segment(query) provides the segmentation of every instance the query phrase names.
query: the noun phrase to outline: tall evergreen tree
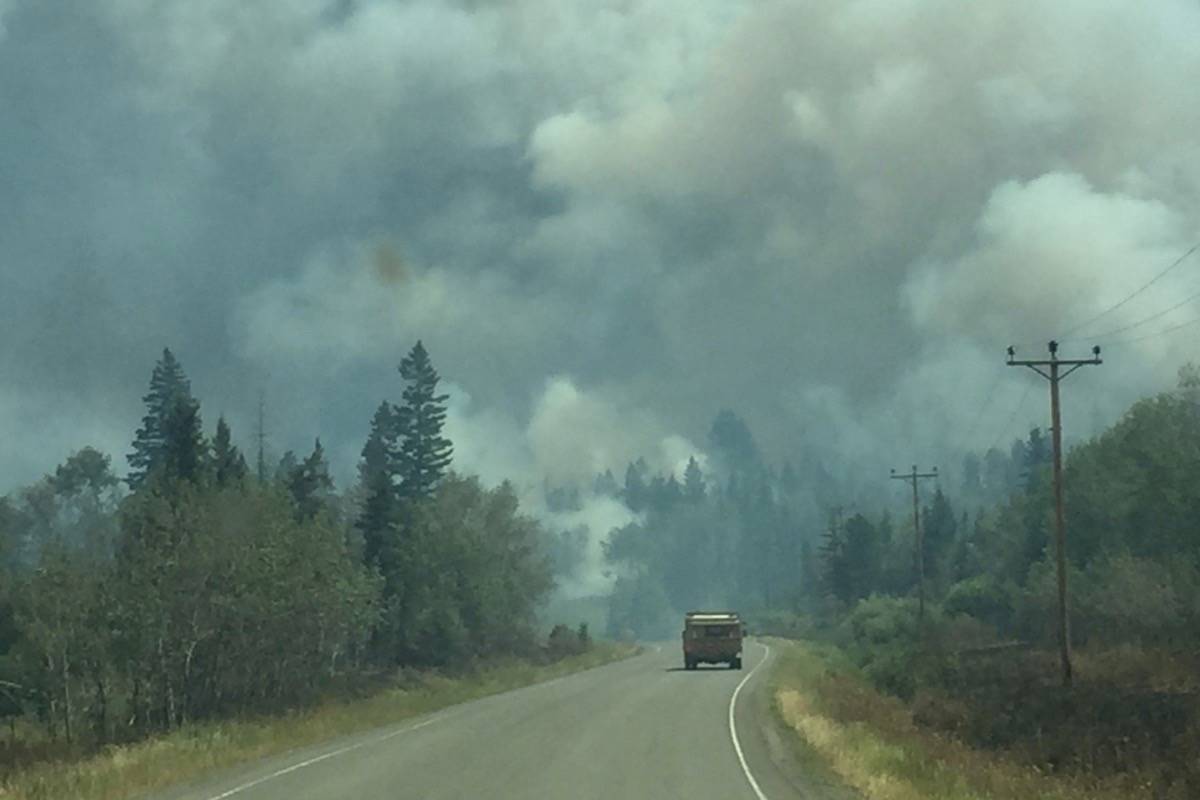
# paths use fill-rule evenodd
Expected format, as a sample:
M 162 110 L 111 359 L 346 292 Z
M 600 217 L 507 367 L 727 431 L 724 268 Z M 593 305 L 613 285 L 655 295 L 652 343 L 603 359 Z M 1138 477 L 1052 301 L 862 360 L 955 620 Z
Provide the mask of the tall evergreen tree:
M 289 449 L 284 452 L 276 466 L 274 474 L 274 481 L 279 485 L 287 486 L 294 471 L 296 470 L 300 463 L 299 459 L 294 450 Z
M 294 504 L 297 520 L 302 522 L 314 519 L 325 507 L 329 496 L 333 489 L 333 482 L 330 476 L 322 445 L 317 437 L 312 453 L 291 470 L 287 483 L 287 487 Z
M 190 384 L 180 364 L 168 348 L 164 348 L 162 356 L 153 370 L 148 393 L 142 398 L 147 408 L 140 427 L 136 432 L 132 451 L 127 458 L 131 468 L 126 480 L 132 489 L 138 489 L 152 473 L 160 472 L 174 477 L 193 478 L 198 476 L 202 461 L 204 445 L 200 428 L 199 405 L 192 396 Z
M 378 564 L 386 541 L 395 524 L 398 497 L 396 485 L 397 465 L 397 435 L 394 409 L 385 400 L 378 407 L 372 420 L 369 436 L 363 449 L 359 469 L 360 491 L 364 499 L 356 525 L 363 537 L 364 559 L 369 564 Z
M 821 565 L 821 581 L 825 596 L 834 600 L 843 605 L 849 604 L 854 598 L 853 578 L 846 555 L 845 536 L 841 521 L 836 512 L 822 538 L 819 554 Z
M 593 486 L 593 492 L 598 495 L 609 497 L 616 497 L 620 495 L 620 488 L 611 470 L 606 468 L 605 472 L 596 476 Z
M 632 462 L 627 466 L 622 493 L 622 498 L 627 507 L 635 513 L 639 513 L 647 507 L 649 500 L 649 490 L 646 479 L 649 469 L 644 459 L 639 457 L 636 461 Z
M 189 396 L 177 394 L 170 403 L 167 414 L 163 421 L 162 474 L 168 478 L 197 482 L 204 473 L 209 457 L 208 446 L 203 434 L 199 402 Z
M 706 495 L 706 486 L 703 474 L 695 457 L 690 457 L 684 474 L 683 495 L 685 500 L 689 503 L 696 504 L 702 502 Z
M 399 370 L 407 385 L 402 395 L 402 403 L 394 410 L 398 436 L 397 466 L 400 480 L 398 491 L 403 499 L 415 499 L 428 497 L 443 477 L 452 459 L 453 446 L 450 440 L 442 436 L 448 395 L 436 393 L 440 378 L 422 344 L 419 340 L 399 366 Z
M 879 587 L 882 564 L 882 550 L 877 529 L 863 514 L 859 513 L 849 519 L 844 526 L 843 551 L 846 561 L 846 575 L 849 585 L 849 594 L 855 599 L 866 597 Z
M 746 423 L 733 410 L 723 409 L 716 415 L 709 433 L 709 440 L 716 454 L 720 456 L 729 470 L 737 472 L 753 470 L 760 466 L 761 460 L 757 445 Z
M 213 474 L 217 486 L 222 488 L 242 485 L 248 473 L 248 466 L 243 455 L 231 440 L 231 431 L 223 416 L 218 419 L 216 432 L 213 442 Z
M 682 497 L 682 489 L 673 474 L 665 479 L 660 475 L 654 477 L 651 481 L 647 491 L 648 506 L 652 510 L 659 513 L 668 513 L 671 509 Z
M 1029 491 L 1038 482 L 1043 467 L 1051 463 L 1052 457 L 1049 445 L 1040 428 L 1035 427 L 1030 431 L 1028 441 L 1024 447 L 1024 456 L 1022 465 L 1025 491 Z
M 957 532 L 957 519 L 949 501 L 939 487 L 935 493 L 931 506 L 925 508 L 922 515 L 922 527 L 924 550 L 925 572 L 927 579 L 937 584 L 944 582 L 949 572 L 949 562 L 953 545 Z

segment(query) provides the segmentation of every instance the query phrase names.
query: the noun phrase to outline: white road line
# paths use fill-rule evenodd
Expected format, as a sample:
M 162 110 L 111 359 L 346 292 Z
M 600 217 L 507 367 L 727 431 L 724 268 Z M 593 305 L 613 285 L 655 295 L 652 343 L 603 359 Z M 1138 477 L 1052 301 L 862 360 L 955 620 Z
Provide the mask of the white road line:
M 278 770 L 270 774 L 248 782 L 206 799 L 207 800 L 223 800 L 282 776 L 334 757 L 371 745 L 380 743 L 405 733 L 411 732 L 443 720 L 454 714 L 443 714 L 414 725 L 390 732 L 381 736 L 337 749 Z
M 748 781 L 758 800 L 768 800 L 750 770 L 738 737 L 735 722 L 735 708 L 740 691 L 759 669 L 768 661 L 770 654 L 769 646 L 759 643 L 765 650 L 764 656 L 756 666 L 739 682 L 732 695 L 728 710 L 728 721 L 729 729 L 734 748 L 742 769 Z

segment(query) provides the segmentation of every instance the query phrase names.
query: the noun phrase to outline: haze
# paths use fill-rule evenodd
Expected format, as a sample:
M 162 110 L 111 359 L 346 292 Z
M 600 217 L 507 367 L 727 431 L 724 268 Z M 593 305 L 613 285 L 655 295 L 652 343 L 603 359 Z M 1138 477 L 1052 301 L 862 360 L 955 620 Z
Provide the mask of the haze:
M 1037 376 L 1003 369 L 1003 348 L 1014 340 L 1032 351 L 1138 289 L 1199 240 L 1200 8 L 1195 2 L 679 2 L 298 2 L 0 1 L 0 317 L 3 321 L 0 487 L 26 484 L 87 443 L 123 462 L 155 358 L 169 345 L 187 368 L 209 424 L 223 412 L 242 446 L 250 449 L 261 393 L 273 455 L 323 437 L 340 487 L 350 482 L 374 406 L 399 392 L 395 363 L 421 337 L 451 388 L 456 470 L 515 481 L 527 497 L 545 484 L 570 485 L 643 456 L 657 472 L 705 457 L 707 429 L 719 408 L 736 409 L 774 463 L 800 455 L 864 476 L 915 461 L 944 464 L 1047 423 Z M 1068 438 L 1081 438 L 1109 423 L 1135 398 L 1169 384 L 1193 347 L 1196 327 L 1157 335 L 1196 316 L 1193 302 L 1130 332 L 1106 336 L 1200 290 L 1195 261 L 1069 338 L 1063 352 L 1107 343 L 1108 368 L 1081 375 L 1066 397 Z M 622 521 L 619 508 L 589 510 L 597 535 Z

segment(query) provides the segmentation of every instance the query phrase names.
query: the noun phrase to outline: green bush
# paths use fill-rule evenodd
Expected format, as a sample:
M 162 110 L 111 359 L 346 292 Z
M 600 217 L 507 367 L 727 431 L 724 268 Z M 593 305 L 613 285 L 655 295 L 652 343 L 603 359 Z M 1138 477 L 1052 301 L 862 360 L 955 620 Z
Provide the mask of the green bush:
M 963 613 L 948 613 L 941 605 L 926 603 L 923 625 L 919 620 L 919 605 L 915 599 L 874 596 L 857 604 L 841 624 L 837 635 L 843 647 L 877 688 L 904 699 L 911 699 L 919 688 L 949 685 L 956 680 L 960 652 L 992 644 L 996 641 L 995 630 L 985 622 Z
M 966 579 L 951 586 L 942 605 L 948 614 L 964 614 L 986 623 L 1000 631 L 1007 632 L 1012 630 L 1018 603 L 1018 590 L 1014 583 L 986 574 Z
M 560 623 L 555 625 L 548 636 L 546 648 L 547 657 L 551 661 L 555 661 L 585 652 L 590 648 L 590 637 L 588 633 L 586 624 L 582 624 L 577 631 L 573 631 L 569 626 Z
M 904 698 L 912 698 L 918 684 L 918 663 L 923 661 L 921 643 L 918 637 L 918 605 L 914 599 L 874 596 L 858 603 L 847 616 L 839 628 L 838 635 L 847 651 L 872 683 L 883 691 Z M 927 604 L 925 621 L 930 622 L 934 609 Z
M 787 611 L 761 611 L 748 614 L 743 619 L 750 635 L 773 636 L 792 639 L 810 639 L 814 637 L 815 627 L 812 618 L 806 615 Z
M 1104 556 L 1089 564 L 1072 592 L 1073 639 L 1110 643 L 1151 643 L 1167 641 L 1193 631 L 1188 605 L 1195 598 L 1198 582 L 1195 569 L 1184 560 L 1171 566 L 1149 559 L 1120 554 Z

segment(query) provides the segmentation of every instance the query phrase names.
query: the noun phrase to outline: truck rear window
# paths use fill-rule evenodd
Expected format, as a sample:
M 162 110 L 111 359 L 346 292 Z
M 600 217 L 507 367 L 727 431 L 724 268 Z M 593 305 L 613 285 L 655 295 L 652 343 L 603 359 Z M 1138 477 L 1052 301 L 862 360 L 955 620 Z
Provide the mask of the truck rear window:
M 705 626 L 703 635 L 706 637 L 731 637 L 736 635 L 736 627 L 732 626 Z

